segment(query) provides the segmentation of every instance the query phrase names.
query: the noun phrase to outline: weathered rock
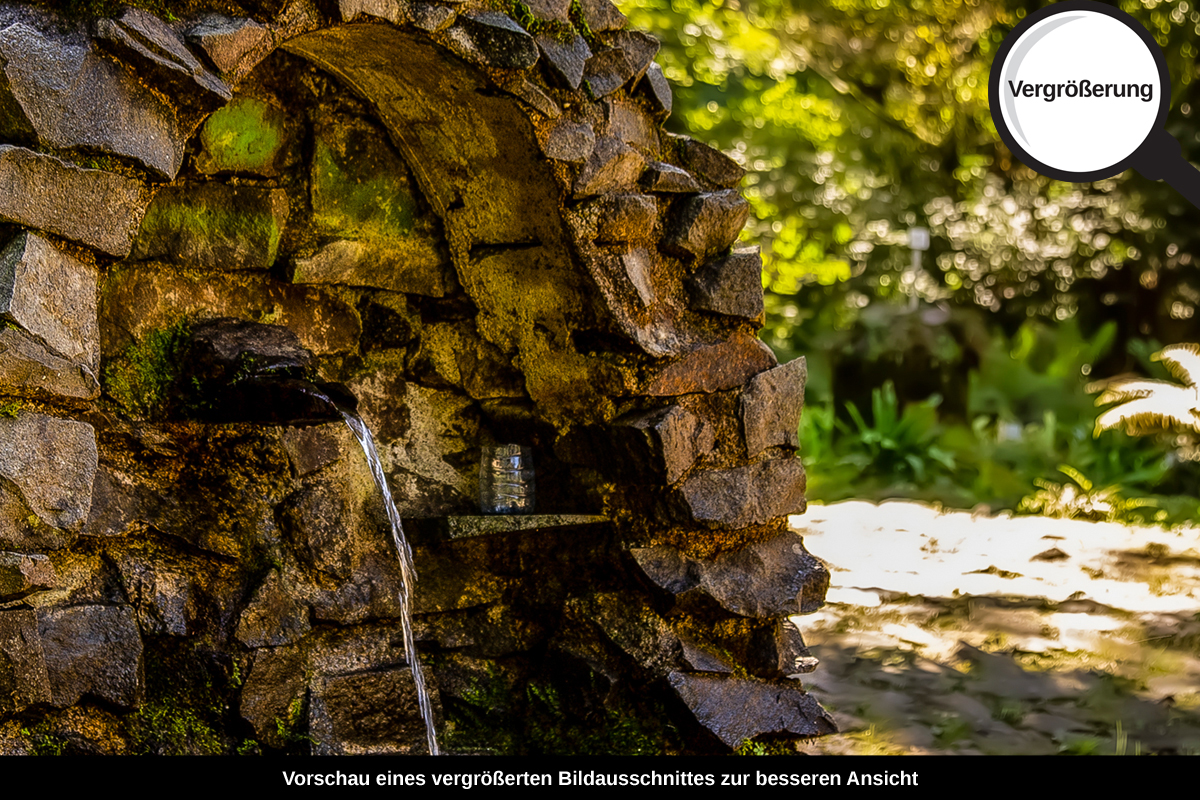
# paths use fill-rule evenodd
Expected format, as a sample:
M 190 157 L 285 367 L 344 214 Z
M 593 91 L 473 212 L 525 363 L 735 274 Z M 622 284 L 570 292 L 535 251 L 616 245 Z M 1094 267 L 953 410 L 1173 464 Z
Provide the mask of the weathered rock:
M 595 148 L 596 136 L 591 125 L 584 123 L 577 123 L 565 118 L 560 119 L 539 131 L 538 138 L 543 151 L 547 157 L 562 161 L 583 162 L 589 158 Z
M 22 411 L 14 418 L 0 418 L 0 547 L 13 550 L 55 549 L 68 545 L 83 526 L 90 510 L 93 482 L 98 462 L 95 432 L 91 425 Z
M 596 231 L 596 239 L 598 243 L 621 243 L 647 240 L 651 238 L 658 218 L 658 205 L 653 197 L 635 194 L 620 194 L 604 197 L 600 202 L 600 214 Z
M 753 376 L 776 365 L 775 356 L 761 341 L 744 334 L 736 334 L 727 340 L 713 345 L 701 346 L 657 372 L 642 391 L 649 396 L 671 396 L 703 392 L 713 392 L 741 386 Z
M 20 599 L 40 590 L 52 588 L 56 585 L 56 573 L 52 562 L 44 555 L 0 552 L 0 602 L 9 602 Z
M 812 673 L 819 665 L 819 660 L 809 651 L 797 626 L 789 617 L 775 622 L 773 636 L 765 643 L 766 664 L 768 668 L 774 668 L 783 677 Z
M 140 701 L 143 689 L 142 643 L 131 607 L 88 605 L 38 611 L 38 627 L 52 696 L 51 703 L 59 707 L 74 705 L 86 694 L 123 706 L 134 706 Z
M 810 613 L 823 606 L 830 576 L 824 565 L 805 550 L 801 540 L 795 533 L 787 532 L 766 541 L 749 545 L 739 551 L 708 560 L 691 558 L 668 546 L 632 549 L 631 553 L 640 568 L 653 583 L 669 593 L 687 601 L 688 593 L 699 593 L 710 597 L 729 612 L 745 617 L 770 618 L 799 613 Z
M 728 249 L 734 242 L 747 221 L 750 209 L 747 201 L 735 189 L 717 192 L 705 193 L 688 198 L 681 205 L 671 232 L 664 241 L 665 248 L 670 252 L 686 259 L 703 261 Z
M 0 81 L 0 104 L 11 111 L 0 125 L 0 135 L 9 140 L 30 141 L 23 132 L 35 131 L 37 143 L 64 150 L 82 149 L 126 157 L 172 180 L 182 163 L 186 133 L 177 125 L 176 110 L 144 86 L 124 66 L 103 57 L 93 47 L 83 24 L 68 27 L 38 8 L 10 6 L 4 10 L 5 19 L 0 22 L 0 63 L 4 79 Z M 74 208 L 95 208 L 77 199 Z
M 450 27 L 458 17 L 458 10 L 450 6 L 438 3 L 427 3 L 418 1 L 411 4 L 413 23 L 416 27 L 430 33 L 437 33 Z
M 503 397 L 524 397 L 524 387 L 520 374 L 495 346 L 480 337 L 474 327 L 447 323 L 436 323 L 424 328 L 419 359 L 427 359 L 435 372 L 450 384 L 460 387 L 475 400 Z
M 54 157 L 40 154 L 23 148 L 0 145 L 0 220 L 50 232 L 117 256 L 128 256 L 149 197 L 140 182 L 100 170 L 85 170 Z
M 657 118 L 662 121 L 669 117 L 673 107 L 673 97 L 671 87 L 658 63 L 651 63 L 647 69 L 645 76 L 639 85 L 639 92 L 651 105 Z
M 526 4 L 535 18 L 542 20 L 548 20 L 568 23 L 571 4 L 571 0 L 529 0 Z
M 32 232 L 25 232 L 16 237 L 0 254 L 0 315 L 29 335 L 38 344 L 42 345 L 47 356 L 69 362 L 94 381 L 99 368 L 99 338 L 97 326 L 97 270 L 61 252 L 42 237 Z M 57 366 L 38 360 L 49 368 Z M 80 396 L 77 392 L 67 396 Z
M 303 725 L 301 710 L 308 684 L 304 652 L 296 647 L 258 649 L 240 696 L 240 713 L 253 727 L 260 740 L 272 747 L 284 747 L 284 735 Z
M 347 426 L 340 422 L 333 422 L 309 427 L 289 426 L 281 429 L 281 440 L 289 456 L 295 476 L 302 478 L 334 464 L 351 455 L 358 446 Z
M 610 0 L 581 0 L 580 4 L 582 15 L 588 26 L 593 32 L 600 32 L 621 29 L 625 24 L 627 19 Z
M 513 72 L 502 77 L 497 83 L 501 88 L 520 99 L 532 108 L 550 119 L 558 119 L 562 113 L 561 107 L 535 82 L 530 80 L 526 74 L 518 72 Z
M 684 170 L 662 162 L 652 162 L 643 176 L 642 182 L 647 191 L 666 193 L 690 193 L 699 192 L 701 188 L 692 176 Z
M 314 738 L 313 753 L 321 755 L 419 754 L 428 753 L 424 723 L 419 711 L 415 684 L 407 665 L 386 670 L 360 674 L 334 676 L 316 679 L 313 684 L 309 718 L 309 735 Z
M 674 484 L 696 463 L 697 459 L 711 451 L 715 442 L 715 433 L 711 425 L 689 411 L 678 406 L 670 406 L 664 409 L 622 418 L 616 421 L 616 441 L 623 455 L 623 462 L 631 475 L 643 474 L 648 471 L 658 480 L 665 479 L 666 485 Z
M 727 676 L 674 672 L 669 675 L 670 685 L 699 721 L 729 747 L 734 748 L 749 739 L 766 734 L 812 737 L 838 732 L 836 723 L 814 698 L 792 683 L 770 683 Z
M 658 127 L 638 106 L 628 101 L 610 99 L 603 101 L 605 124 L 603 133 L 618 139 L 633 147 L 649 160 L 654 161 L 659 158 L 660 150 Z
M 289 276 L 294 284 L 331 284 L 375 288 L 434 297 L 444 297 L 451 284 L 450 261 L 441 244 L 436 238 L 418 234 L 385 242 L 371 239 L 366 241 L 340 240 L 328 243 L 310 257 L 294 259 Z
M 167 186 L 158 192 L 146 212 L 132 254 L 133 258 L 167 261 L 201 269 L 240 270 L 267 270 L 274 262 L 290 208 L 285 190 L 208 183 Z
M 327 480 L 319 480 L 310 483 L 286 501 L 280 510 L 281 524 L 293 549 L 303 564 L 336 580 L 344 581 L 350 578 L 354 566 L 357 525 L 352 514 L 350 493 L 344 484 Z
M 286 113 L 280 106 L 252 97 L 238 97 L 208 117 L 201 129 L 200 138 L 201 149 L 194 159 L 194 166 L 200 173 L 210 175 L 225 173 L 258 175 L 272 178 L 282 171 L 291 159 L 296 137 Z
M 405 9 L 400 0 L 338 0 L 338 7 L 343 21 L 348 22 L 352 21 L 361 15 L 371 16 L 387 20 L 395 24 L 400 24 L 406 17 Z
M 748 456 L 753 458 L 769 447 L 777 445 L 795 447 L 799 445 L 798 427 L 802 410 L 807 372 L 805 358 L 799 358 L 753 377 L 742 394 L 740 407 Z
M 199 615 L 196 576 L 189 573 L 186 565 L 172 564 L 154 556 L 147 548 L 139 548 L 123 551 L 116 560 L 125 595 L 135 610 L 139 629 L 145 634 L 183 637 L 197 632 Z
M 269 51 L 272 44 L 270 31 L 255 20 L 243 18 L 230 18 L 215 14 L 210 14 L 201 18 L 187 30 L 187 39 L 200 47 L 216 67 L 219 72 L 236 80 L 249 72 Z
M 578 35 L 565 42 L 556 37 L 545 34 L 538 34 L 534 38 L 543 55 L 553 77 L 563 85 L 574 90 L 580 89 L 583 78 L 585 66 L 592 53 L 583 37 Z
M 628 654 L 644 668 L 658 675 L 690 667 L 685 658 L 683 644 L 665 620 L 655 613 L 642 597 L 630 593 L 600 592 L 581 600 L 575 599 L 568 601 L 567 612 L 591 620 L 613 643 Z
M 611 48 L 594 52 L 586 61 L 583 76 L 583 85 L 592 97 L 598 99 L 610 95 L 622 87 L 633 77 L 635 70 L 625 51 L 619 48 Z
M 0 331 L 0 391 L 7 394 L 44 399 L 52 398 L 93 399 L 98 396 L 100 388 L 95 372 L 83 365 L 60 357 L 34 337 L 15 327 L 2 327 Z
M 311 628 L 308 617 L 308 609 L 291 595 L 279 570 L 272 570 L 256 590 L 253 597 L 240 617 L 235 635 L 242 644 L 252 648 L 291 644 L 306 634 Z
M 737 186 L 744 176 L 745 170 L 735 161 L 719 151 L 687 136 L 668 134 L 668 138 L 672 145 L 679 161 L 688 171 L 717 188 L 731 189 Z
M 656 300 L 656 293 L 651 280 L 651 268 L 653 258 L 645 248 L 635 248 L 628 251 L 610 255 L 602 261 L 612 285 L 627 304 L 627 308 L 630 313 L 635 313 L 648 307 Z
M 122 271 L 109 275 L 101 300 L 101 324 L 102 352 L 114 355 L 133 340 L 142 340 L 151 332 L 169 328 L 181 319 L 201 319 L 223 316 L 245 319 L 268 319 L 295 332 L 303 346 L 317 355 L 348 351 L 357 347 L 362 325 L 357 312 L 343 300 L 317 287 L 295 286 L 271 278 L 264 273 L 239 273 L 227 275 L 210 275 L 203 284 L 174 268 L 154 266 Z
M 645 168 L 645 162 L 642 156 L 619 140 L 609 136 L 598 136 L 593 152 L 582 168 L 574 186 L 575 196 L 581 197 L 618 192 L 632 188 Z
M 231 88 L 201 64 L 187 47 L 182 37 L 163 21 L 142 9 L 126 8 L 119 17 L 96 20 L 93 26 L 95 41 L 119 59 L 130 65 L 141 78 L 150 78 L 152 83 L 174 99 L 187 98 L 195 102 L 197 111 L 202 114 L 210 112 L 232 98 Z
M 31 610 L 11 609 L 0 611 L 0 713 L 13 713 L 31 705 L 49 703 L 53 699 L 41 641 L 38 632 L 37 612 Z
M 538 61 L 539 53 L 537 45 L 529 34 L 507 15 L 496 12 L 479 12 L 461 15 L 456 23 L 447 33 L 450 43 L 459 47 L 467 58 L 473 57 L 487 66 L 502 69 L 529 69 Z
M 730 255 L 717 258 L 701 266 L 687 282 L 692 308 L 750 320 L 757 320 L 764 312 L 762 281 L 762 262 L 758 247 L 735 249 Z
M 796 459 L 780 459 L 729 470 L 700 471 L 689 477 L 679 489 L 689 516 L 697 520 L 719 523 L 735 529 L 762 523 L 782 515 L 803 513 L 806 507 L 804 492 L 806 484 L 803 465 Z
M 619 48 L 625 52 L 631 68 L 629 81 L 636 82 L 641 79 L 654 59 L 660 48 L 660 42 L 655 37 L 640 31 L 625 30 L 605 36 L 607 43 L 611 46 Z

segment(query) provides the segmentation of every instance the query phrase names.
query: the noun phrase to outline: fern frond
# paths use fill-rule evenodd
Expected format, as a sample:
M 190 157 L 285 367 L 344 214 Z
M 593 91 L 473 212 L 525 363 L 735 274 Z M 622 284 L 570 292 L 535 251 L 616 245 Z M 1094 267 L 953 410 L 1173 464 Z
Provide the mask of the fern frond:
M 1174 378 L 1178 379 L 1188 386 L 1196 386 L 1200 375 L 1200 345 L 1193 343 L 1183 343 L 1169 346 L 1152 356 L 1152 360 L 1161 361 Z

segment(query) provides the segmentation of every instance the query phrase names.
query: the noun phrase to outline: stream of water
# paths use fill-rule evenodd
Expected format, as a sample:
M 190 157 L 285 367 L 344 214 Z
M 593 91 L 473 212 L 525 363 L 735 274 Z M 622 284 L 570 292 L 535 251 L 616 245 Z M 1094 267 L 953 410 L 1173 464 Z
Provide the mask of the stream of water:
M 430 701 L 417 655 L 412 627 L 411 596 L 416 579 L 410 547 L 404 535 L 402 525 L 370 431 L 358 416 L 339 408 L 340 413 L 362 447 L 375 481 L 380 490 L 391 526 L 393 541 L 400 562 L 402 579 L 399 597 L 406 657 L 410 666 L 416 689 L 420 711 L 426 728 L 428 746 L 430 754 L 438 755 L 439 751 Z

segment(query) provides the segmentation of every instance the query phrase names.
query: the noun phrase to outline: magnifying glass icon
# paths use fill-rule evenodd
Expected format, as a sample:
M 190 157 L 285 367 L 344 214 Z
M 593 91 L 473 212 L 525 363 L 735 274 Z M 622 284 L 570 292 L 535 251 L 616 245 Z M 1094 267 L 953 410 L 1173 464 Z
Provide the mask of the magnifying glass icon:
M 1171 84 L 1164 53 L 1147 30 L 1131 16 L 1111 6 L 1089 0 L 1065 0 L 1035 12 L 1020 23 L 1001 44 L 990 73 L 989 96 L 993 119 L 1002 140 L 1024 163 L 1041 174 L 1061 181 L 1086 182 L 1108 179 L 1132 167 L 1150 180 L 1164 180 L 1200 209 L 1200 173 L 1183 158 L 1180 144 L 1163 129 L 1170 102 Z

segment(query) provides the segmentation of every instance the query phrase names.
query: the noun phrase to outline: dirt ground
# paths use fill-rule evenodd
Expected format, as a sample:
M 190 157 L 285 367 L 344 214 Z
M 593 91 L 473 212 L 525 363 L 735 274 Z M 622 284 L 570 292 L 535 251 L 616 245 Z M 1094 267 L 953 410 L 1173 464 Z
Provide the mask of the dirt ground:
M 834 716 L 843 732 L 803 745 L 804 752 L 863 754 L 1200 754 L 1200 529 L 1167 530 L 1034 517 L 982 516 L 940 510 L 913 502 L 852 502 L 810 507 L 807 514 L 790 519 L 809 550 L 829 564 L 832 580 L 826 608 L 795 619 L 821 666 L 803 682 Z

